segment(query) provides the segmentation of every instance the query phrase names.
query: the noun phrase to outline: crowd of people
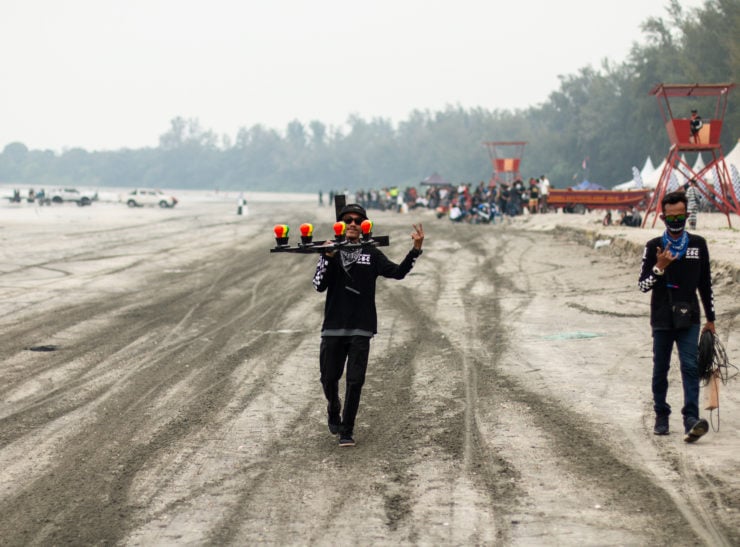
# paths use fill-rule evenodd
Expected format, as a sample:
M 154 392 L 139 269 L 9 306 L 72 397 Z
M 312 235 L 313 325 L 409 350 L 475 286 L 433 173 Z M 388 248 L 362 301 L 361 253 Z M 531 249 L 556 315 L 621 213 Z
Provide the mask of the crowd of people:
M 27 197 L 23 197 L 21 191 L 18 189 L 14 189 L 12 195 L 8 197 L 9 201 L 12 203 L 20 203 L 25 200 L 29 203 L 33 203 L 37 201 L 40 205 L 49 204 L 49 200 L 46 196 L 46 193 L 44 189 L 39 190 L 41 191 L 36 192 L 31 188 L 26 196 Z
M 457 186 L 433 186 L 428 189 L 425 196 L 426 206 L 435 210 L 440 218 L 447 215 L 455 222 L 495 222 L 499 219 L 521 215 L 525 213 L 535 214 L 548 212 L 547 200 L 551 185 L 546 175 L 536 178 L 530 178 L 527 184 L 518 179 L 510 183 L 504 182 L 487 184 L 483 181 L 473 188 L 468 184 L 461 184 Z
M 438 218 L 448 217 L 452 222 L 485 223 L 494 223 L 525 214 L 539 214 L 557 211 L 548 201 L 550 190 L 554 187 L 544 174 L 537 178 L 530 178 L 526 184 L 520 178 L 510 182 L 500 181 L 487 183 L 483 181 L 474 186 L 469 183 L 443 183 L 428 185 L 423 193 L 410 186 L 402 190 L 396 186 L 350 192 L 346 188 L 343 192 L 331 191 L 328 195 L 328 204 L 333 203 L 335 194 L 342 193 L 350 200 L 369 210 L 405 212 L 420 207 L 434 210 Z M 695 230 L 697 214 L 703 211 L 713 211 L 717 209 L 698 191 L 696 181 L 692 179 L 676 190 L 686 192 L 688 200 L 689 227 Z M 644 203 L 626 210 L 617 210 L 614 216 L 610 210 L 605 210 L 603 225 L 619 225 L 638 228 L 642 223 L 642 211 L 650 197 Z M 562 206 L 564 213 L 584 212 L 588 209 L 581 205 L 579 210 L 574 206 Z M 319 204 L 324 205 L 324 195 L 319 191 Z
M 415 187 L 407 187 L 403 190 L 397 187 L 386 187 L 379 190 L 358 190 L 351 196 L 346 189 L 343 193 L 367 210 L 391 210 L 402 212 L 421 207 L 435 210 L 438 217 L 449 216 L 454 222 L 494 222 L 507 216 L 517 216 L 527 212 L 533 214 L 547 212 L 547 198 L 551 185 L 546 175 L 536 178 L 531 178 L 526 186 L 521 179 L 510 183 L 504 182 L 487 184 L 483 181 L 473 188 L 471 184 L 462 183 L 458 185 L 448 184 L 430 185 L 422 196 Z M 333 203 L 336 190 L 328 193 L 328 203 Z M 324 206 L 324 195 L 319 192 L 319 204 Z
M 360 189 L 352 193 L 345 189 L 341 192 L 333 190 L 328 193 L 328 204 L 333 204 L 335 195 L 342 194 L 347 196 L 347 202 L 353 202 L 361 206 L 367 210 L 373 210 L 404 212 L 416 207 L 421 207 L 425 206 L 425 200 L 419 196 L 418 191 L 413 187 L 406 187 L 403 191 L 397 186 L 366 190 Z M 324 194 L 320 190 L 319 195 L 319 205 L 324 207 Z

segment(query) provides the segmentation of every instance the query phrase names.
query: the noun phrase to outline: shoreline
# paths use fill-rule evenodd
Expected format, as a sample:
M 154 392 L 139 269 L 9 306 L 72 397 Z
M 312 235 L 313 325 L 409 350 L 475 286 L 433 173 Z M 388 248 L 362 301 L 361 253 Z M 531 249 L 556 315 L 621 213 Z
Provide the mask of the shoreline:
M 48 193 L 50 189 L 69 187 L 83 191 L 98 194 L 100 203 L 119 203 L 119 195 L 128 193 L 137 188 L 162 190 L 164 193 L 173 195 L 179 199 L 185 199 L 192 202 L 234 201 L 243 196 L 249 201 L 264 203 L 288 201 L 298 203 L 316 202 L 319 194 L 300 192 L 283 192 L 244 190 L 194 189 L 161 188 L 144 186 L 122 187 L 95 187 L 53 184 L 36 186 L 25 184 L 0 183 L 0 203 L 7 206 L 19 208 L 26 206 L 35 207 L 36 203 L 28 203 L 26 199 L 29 189 L 41 190 L 43 187 Z M 18 204 L 11 203 L 9 199 L 16 188 L 20 191 L 22 202 Z

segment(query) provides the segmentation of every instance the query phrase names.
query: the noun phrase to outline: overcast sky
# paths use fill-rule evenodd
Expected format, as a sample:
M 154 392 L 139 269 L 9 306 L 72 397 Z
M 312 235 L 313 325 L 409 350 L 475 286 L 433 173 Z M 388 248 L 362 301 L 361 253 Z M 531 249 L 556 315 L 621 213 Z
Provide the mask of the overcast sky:
M 350 114 L 403 121 L 413 109 L 439 110 L 450 104 L 465 107 L 512 109 L 543 103 L 558 86 L 558 75 L 568 75 L 589 64 L 598 67 L 603 59 L 624 62 L 634 41 L 643 42 L 640 24 L 650 16 L 666 16 L 667 0 L 511 0 L 371 0 L 363 2 L 329 0 L 1 0 L 0 7 L 0 148 L 18 140 L 33 149 L 61 150 L 78 147 L 95 150 L 156 146 L 174 117 L 197 118 L 202 127 L 233 138 L 239 128 L 259 123 L 282 131 L 290 120 L 320 120 L 328 125 L 341 126 Z M 686 10 L 704 4 L 699 0 L 680 0 Z

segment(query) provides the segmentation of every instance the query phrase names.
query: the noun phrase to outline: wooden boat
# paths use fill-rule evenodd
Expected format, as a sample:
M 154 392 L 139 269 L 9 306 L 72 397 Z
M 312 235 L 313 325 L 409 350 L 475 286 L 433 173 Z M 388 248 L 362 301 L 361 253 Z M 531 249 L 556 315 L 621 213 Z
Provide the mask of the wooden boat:
M 585 212 L 585 210 L 601 209 L 610 210 L 625 210 L 640 205 L 651 190 L 645 189 L 621 191 L 611 190 L 584 190 L 562 189 L 550 189 L 547 202 L 549 207 L 568 209 L 577 212 Z

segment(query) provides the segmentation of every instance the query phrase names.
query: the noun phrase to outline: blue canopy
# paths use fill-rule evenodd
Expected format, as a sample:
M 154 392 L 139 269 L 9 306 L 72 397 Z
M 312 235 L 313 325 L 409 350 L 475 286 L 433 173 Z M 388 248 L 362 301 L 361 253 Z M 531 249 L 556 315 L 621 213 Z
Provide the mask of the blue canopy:
M 452 186 L 453 183 L 444 179 L 436 172 L 421 181 L 421 185 L 438 186 Z
M 606 188 L 598 184 L 587 181 L 589 180 L 585 180 L 580 183 L 572 187 L 575 190 L 606 190 Z

